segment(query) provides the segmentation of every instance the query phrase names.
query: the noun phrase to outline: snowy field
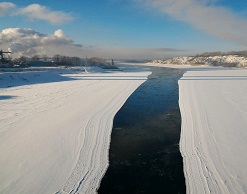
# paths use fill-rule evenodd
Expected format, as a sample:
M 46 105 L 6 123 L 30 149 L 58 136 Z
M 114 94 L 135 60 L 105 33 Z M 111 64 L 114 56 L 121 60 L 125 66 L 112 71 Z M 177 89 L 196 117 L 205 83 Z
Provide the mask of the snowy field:
M 14 194 L 18 193 L 27 194 L 33 193 L 37 194 L 66 193 L 95 193 L 102 177 L 107 169 L 108 163 L 108 152 L 113 120 L 114 116 L 134 90 L 147 79 L 147 77 L 151 72 L 147 71 L 133 72 L 112 72 L 102 71 L 96 68 L 83 70 L 81 69 L 63 69 L 57 68 L 49 69 L 45 68 L 41 69 L 33 68 L 15 72 L 0 72 L 0 194 Z
M 221 69 L 207 69 L 188 71 L 179 81 L 179 101 L 182 118 L 182 128 L 180 146 L 184 162 L 184 170 L 186 181 L 187 193 L 197 194 L 208 193 L 219 193 L 223 194 L 232 193 L 247 193 L 247 168 L 246 168 L 247 154 L 247 69 Z

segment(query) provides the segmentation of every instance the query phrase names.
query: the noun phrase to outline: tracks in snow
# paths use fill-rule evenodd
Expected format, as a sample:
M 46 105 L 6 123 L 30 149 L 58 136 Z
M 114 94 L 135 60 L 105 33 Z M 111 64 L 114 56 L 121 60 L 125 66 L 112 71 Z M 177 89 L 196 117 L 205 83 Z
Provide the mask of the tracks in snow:
M 101 180 L 106 171 L 109 164 L 108 158 L 108 154 L 110 142 L 111 130 L 112 130 L 113 118 L 116 113 L 121 107 L 127 99 L 128 97 L 141 83 L 137 82 L 135 84 L 129 85 L 121 89 L 121 91 L 108 101 L 107 105 L 92 115 L 87 125 L 85 130 L 84 141 L 83 145 L 80 150 L 79 158 L 73 172 L 61 190 L 57 192 L 62 194 L 66 193 L 70 194 L 83 193 L 96 193 L 99 186 Z

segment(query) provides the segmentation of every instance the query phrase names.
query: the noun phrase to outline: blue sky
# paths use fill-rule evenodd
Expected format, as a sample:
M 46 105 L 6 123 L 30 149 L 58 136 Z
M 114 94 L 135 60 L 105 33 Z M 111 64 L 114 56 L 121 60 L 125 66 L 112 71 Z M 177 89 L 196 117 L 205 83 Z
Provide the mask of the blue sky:
M 55 37 L 59 45 L 52 45 L 49 42 L 50 47 L 45 45 L 39 47 L 36 45 L 28 52 L 24 52 L 24 46 L 19 50 L 15 47 L 28 42 L 20 40 L 17 31 L 10 33 L 16 33 L 12 39 L 2 40 L 2 48 L 9 47 L 21 54 L 30 54 L 38 53 L 49 54 L 55 52 L 63 54 L 76 55 L 98 56 L 106 58 L 163 58 L 169 56 L 187 55 L 210 51 L 247 50 L 247 7 L 247 0 L 241 0 L 236 1 L 228 0 L 182 0 L 136 0 L 99 0 L 95 1 L 89 0 L 64 0 L 56 1 L 44 0 L 40 1 L 26 0 L 14 0 L 6 2 L 14 6 L 14 8 L 6 5 L 0 3 L 0 32 L 5 29 L 14 28 L 30 28 L 34 31 L 48 37 L 53 40 L 52 36 L 56 30 L 61 29 L 62 36 Z M 31 38 L 26 33 L 25 38 L 26 36 L 29 42 Z M 29 6 L 37 3 L 39 7 Z M 56 21 L 50 18 L 58 17 Z M 43 12 L 48 13 L 46 18 Z M 82 47 L 77 47 L 78 43 Z M 47 49 L 50 53 L 45 53 Z

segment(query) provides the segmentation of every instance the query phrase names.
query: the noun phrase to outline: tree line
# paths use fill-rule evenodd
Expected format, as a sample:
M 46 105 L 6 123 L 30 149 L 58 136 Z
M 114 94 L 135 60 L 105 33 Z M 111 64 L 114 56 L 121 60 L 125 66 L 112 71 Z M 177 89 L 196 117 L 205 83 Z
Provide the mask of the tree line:
M 6 59 L 4 64 L 0 64 L 0 67 L 18 67 L 39 66 L 97 66 L 103 68 L 109 69 L 113 69 L 116 68 L 113 61 L 109 62 L 106 60 L 98 57 L 86 58 L 87 59 L 74 56 L 66 56 L 57 54 L 52 57 L 50 57 L 46 55 L 35 55 L 31 57 L 23 56 L 18 57 L 20 58 L 16 58 L 12 59 L 13 58 L 9 57 Z
M 72 56 L 74 57 L 69 56 L 59 55 L 58 54 L 51 57 L 46 56 L 48 55 L 35 55 L 31 57 L 22 56 L 18 58 L 12 60 L 13 63 L 20 64 L 25 64 L 29 65 L 30 63 L 37 62 L 49 62 L 53 64 L 54 65 L 74 66 L 82 65 L 85 63 L 85 59 L 83 59 L 78 57 Z

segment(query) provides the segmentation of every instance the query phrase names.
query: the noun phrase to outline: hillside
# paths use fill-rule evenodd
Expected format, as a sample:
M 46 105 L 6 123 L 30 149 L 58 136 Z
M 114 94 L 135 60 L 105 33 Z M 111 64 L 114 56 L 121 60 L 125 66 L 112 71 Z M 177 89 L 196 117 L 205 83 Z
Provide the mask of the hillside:
M 203 54 L 190 57 L 177 57 L 161 60 L 156 60 L 152 61 L 152 63 L 165 64 L 186 65 L 204 65 L 215 66 L 234 67 L 247 67 L 247 56 L 245 55 L 235 54 L 220 54 L 220 53 L 216 55 L 210 54 Z

